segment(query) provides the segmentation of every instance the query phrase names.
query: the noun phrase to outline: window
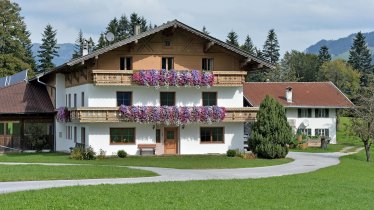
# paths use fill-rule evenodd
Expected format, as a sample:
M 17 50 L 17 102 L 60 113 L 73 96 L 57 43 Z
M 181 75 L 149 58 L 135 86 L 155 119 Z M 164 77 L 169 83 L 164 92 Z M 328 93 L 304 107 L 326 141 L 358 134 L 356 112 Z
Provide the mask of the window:
M 318 136 L 324 136 L 329 137 L 329 129 L 315 129 L 315 135 Z
M 315 117 L 318 118 L 328 118 L 329 116 L 329 109 L 315 109 Z
M 86 143 L 86 132 L 85 127 L 81 127 L 81 143 L 84 144 Z
M 311 118 L 312 116 L 312 109 L 298 109 L 298 117 L 301 118 Z
M 5 124 L 5 123 L 0 122 L 0 135 L 4 135 L 5 133 L 5 128 L 4 130 Z
M 120 70 L 132 70 L 132 57 L 120 57 Z
M 5 129 L 6 135 L 15 136 L 20 136 L 21 134 L 21 124 L 18 122 L 7 122 L 5 125 Z
M 203 92 L 202 95 L 203 106 L 216 106 L 217 104 L 217 93 L 215 92 Z
M 71 107 L 71 94 L 68 94 L 68 105 L 70 109 Z
M 169 70 L 174 68 L 174 61 L 173 57 L 163 57 L 162 60 L 162 69 L 164 69 Z
M 78 127 L 74 126 L 74 143 L 77 143 L 77 128 Z
M 175 106 L 175 92 L 160 92 L 160 105 L 163 106 Z
M 125 105 L 127 106 L 131 106 L 132 104 L 132 92 L 117 92 L 117 106 Z
M 78 107 L 77 106 L 77 94 L 74 94 L 74 108 Z
M 66 139 L 69 139 L 67 140 L 72 139 L 72 126 L 66 126 Z
M 84 92 L 81 92 L 81 107 L 84 107 L 85 105 L 85 96 Z
M 111 128 L 110 131 L 110 143 L 113 144 L 135 144 L 135 128 Z
M 202 70 L 205 71 L 209 71 L 213 70 L 214 61 L 213 58 L 203 58 L 202 61 Z
M 168 46 L 167 47 L 171 46 L 171 41 L 169 40 L 165 40 L 164 42 L 164 46 Z
M 161 140 L 160 129 L 156 129 L 156 143 L 161 143 Z
M 308 135 L 306 136 L 311 136 L 312 135 L 311 132 L 313 130 L 309 129 L 298 129 L 297 132 L 303 134 Z
M 65 106 L 68 107 L 68 95 L 66 93 Z
M 201 143 L 223 143 L 224 141 L 224 128 L 222 127 L 201 127 L 200 130 L 200 139 Z

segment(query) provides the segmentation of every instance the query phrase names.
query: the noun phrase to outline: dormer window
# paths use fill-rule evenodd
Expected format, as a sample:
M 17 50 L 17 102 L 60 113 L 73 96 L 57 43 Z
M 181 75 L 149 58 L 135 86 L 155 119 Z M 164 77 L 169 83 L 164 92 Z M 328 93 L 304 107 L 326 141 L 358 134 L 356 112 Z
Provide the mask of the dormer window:
M 212 58 L 203 58 L 202 61 L 202 70 L 205 71 L 212 71 L 213 69 L 214 59 Z

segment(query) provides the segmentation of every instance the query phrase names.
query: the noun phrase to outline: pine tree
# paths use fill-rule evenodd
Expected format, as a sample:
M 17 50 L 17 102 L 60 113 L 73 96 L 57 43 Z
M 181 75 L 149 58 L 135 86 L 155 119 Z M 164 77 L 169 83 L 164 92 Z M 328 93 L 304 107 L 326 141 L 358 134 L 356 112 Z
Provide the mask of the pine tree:
M 38 68 L 39 71 L 46 71 L 51 69 L 55 66 L 52 61 L 55 56 L 59 56 L 57 51 L 58 49 L 56 35 L 57 31 L 52 29 L 54 28 L 49 24 L 45 27 L 43 34 L 42 43 L 38 52 L 39 63 Z
M 249 148 L 256 154 L 260 157 L 265 158 L 271 159 L 278 158 L 283 158 L 287 155 L 288 151 L 287 145 L 291 143 L 292 134 L 292 130 L 287 120 L 287 119 L 284 107 L 277 101 L 273 98 L 267 95 L 260 105 L 259 113 L 258 111 L 257 116 L 257 121 L 253 124 L 252 131 L 252 135 L 249 141 Z
M 82 56 L 83 48 L 83 41 L 84 43 L 83 33 L 81 29 L 78 34 L 78 36 L 75 42 L 75 47 L 72 57 L 72 59 L 74 59 Z
M 268 34 L 267 39 L 263 47 L 263 57 L 271 63 L 275 64 L 276 63 L 278 62 L 280 55 L 279 50 L 279 45 L 276 33 L 275 33 L 274 29 L 271 29 Z
M 371 64 L 372 59 L 371 58 L 371 54 L 366 44 L 365 37 L 361 32 L 358 32 L 355 37 L 353 43 L 353 44 L 349 52 L 349 58 L 348 62 L 354 69 L 358 70 L 361 74 L 361 86 L 367 86 L 368 80 L 368 75 L 373 73 L 373 67 Z
M 98 43 L 95 47 L 94 49 L 97 50 L 102 48 L 108 45 L 108 42 L 107 42 L 103 33 L 101 33 L 99 38 Z
M 126 15 L 124 13 L 120 18 L 118 22 L 117 32 L 118 36 L 118 40 L 122 40 L 128 38 L 129 36 L 129 21 Z
M 134 35 L 134 28 L 136 25 L 140 25 L 140 32 L 144 32 L 147 31 L 147 22 L 145 18 L 144 17 L 140 17 L 137 13 L 132 13 L 130 16 L 129 33 L 130 35 Z
M 329 50 L 327 46 L 323 45 L 322 47 L 321 45 L 321 49 L 320 47 L 318 58 L 321 65 L 326 62 L 331 61 L 331 55 L 329 54 Z
M 8 0 L 0 0 L 0 21 L 1 25 L 0 30 L 0 77 L 8 76 L 29 68 L 31 75 L 35 69 L 35 63 L 34 59 L 32 55 L 31 48 L 30 32 L 28 31 L 23 19 L 20 14 L 21 9 L 18 4 Z
M 234 46 L 239 47 L 238 38 L 238 37 L 237 33 L 232 30 L 232 31 L 229 32 L 227 36 L 226 43 L 230 44 Z
M 203 26 L 202 31 L 204 34 L 208 35 L 211 34 L 207 31 L 205 26 Z
M 241 49 L 242 49 L 253 55 L 254 55 L 257 53 L 255 52 L 256 50 L 249 35 L 247 35 L 244 43 L 241 47 Z
M 106 28 L 106 34 L 110 32 L 114 35 L 114 40 L 110 42 L 107 43 L 110 44 L 111 44 L 119 40 L 118 33 L 118 22 L 117 18 L 115 18 L 111 20 Z
M 94 51 L 95 49 L 95 44 L 92 38 L 93 37 L 90 37 L 88 43 L 89 41 L 89 45 L 88 52 L 90 53 Z

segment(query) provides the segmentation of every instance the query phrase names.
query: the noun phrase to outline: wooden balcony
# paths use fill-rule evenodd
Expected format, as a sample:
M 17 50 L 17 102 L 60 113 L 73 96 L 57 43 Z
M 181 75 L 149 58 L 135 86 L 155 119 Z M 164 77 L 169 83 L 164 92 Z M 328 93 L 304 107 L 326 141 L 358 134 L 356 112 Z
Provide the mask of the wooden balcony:
M 94 85 L 101 86 L 133 86 L 132 79 L 132 75 L 135 70 L 92 70 L 93 77 L 93 81 Z M 245 81 L 245 77 L 247 73 L 244 71 L 212 71 L 215 77 L 214 82 L 214 86 L 241 86 Z
M 116 122 L 124 122 L 120 115 L 119 108 L 115 107 L 108 108 L 102 107 L 104 108 L 74 108 L 70 109 L 70 116 L 71 122 L 78 123 L 95 123 Z M 226 114 L 225 119 L 221 122 L 248 122 L 256 120 L 256 115 L 258 111 L 258 108 L 242 107 L 244 108 L 226 108 Z

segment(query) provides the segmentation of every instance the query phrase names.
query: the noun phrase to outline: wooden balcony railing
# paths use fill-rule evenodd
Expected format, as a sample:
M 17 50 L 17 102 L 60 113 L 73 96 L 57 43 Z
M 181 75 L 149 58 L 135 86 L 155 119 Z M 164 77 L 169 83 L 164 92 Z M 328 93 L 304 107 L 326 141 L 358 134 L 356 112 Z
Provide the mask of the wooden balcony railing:
M 132 78 L 133 70 L 92 70 L 93 77 L 93 81 L 94 85 L 101 86 L 129 86 L 134 85 L 132 82 Z M 241 86 L 245 81 L 245 75 L 248 74 L 244 71 L 211 71 L 214 75 L 214 86 Z
M 70 119 L 72 122 L 89 123 L 115 122 L 122 122 L 123 120 L 120 115 L 119 109 L 116 107 L 112 107 L 108 108 L 102 107 L 104 108 L 74 108 L 70 109 Z M 226 114 L 225 119 L 221 122 L 247 122 L 256 120 L 256 115 L 258 111 L 258 108 L 244 107 L 242 108 L 226 108 Z

